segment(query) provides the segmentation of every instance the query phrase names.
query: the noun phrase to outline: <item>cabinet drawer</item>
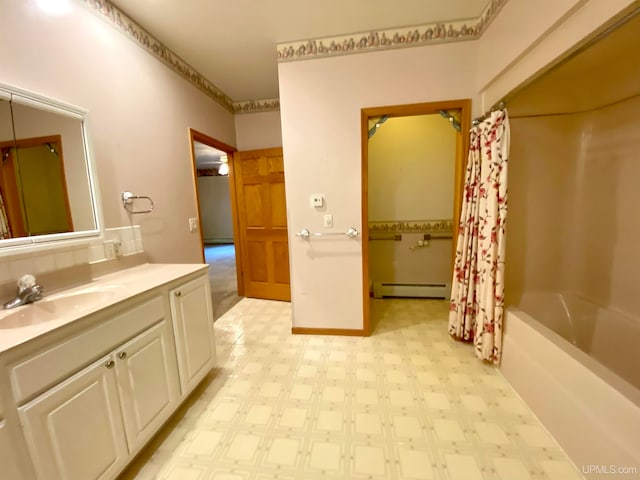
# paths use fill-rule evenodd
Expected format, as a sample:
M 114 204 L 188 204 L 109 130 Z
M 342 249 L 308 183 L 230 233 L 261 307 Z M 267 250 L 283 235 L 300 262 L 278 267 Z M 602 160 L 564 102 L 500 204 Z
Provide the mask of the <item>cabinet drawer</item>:
M 137 333 L 165 317 L 165 309 L 162 297 L 157 297 L 132 308 L 62 343 L 18 363 L 10 369 L 10 377 L 17 403 L 21 403 L 78 370 L 92 361 L 130 338 Z

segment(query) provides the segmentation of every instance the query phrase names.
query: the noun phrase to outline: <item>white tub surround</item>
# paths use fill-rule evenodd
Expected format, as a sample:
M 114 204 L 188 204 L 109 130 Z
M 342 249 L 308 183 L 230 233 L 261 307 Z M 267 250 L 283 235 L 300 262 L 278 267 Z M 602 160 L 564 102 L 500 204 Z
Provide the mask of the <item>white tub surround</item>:
M 103 480 L 115 478 L 215 365 L 215 351 L 210 290 L 206 265 L 194 264 L 174 265 L 144 264 L 96 278 L 85 284 L 50 295 L 36 303 L 0 312 L 0 444 L 3 448 L 2 455 L 11 461 L 3 472 L 13 479 L 62 479 Z
M 636 403 L 640 397 L 637 389 L 594 359 L 523 311 L 509 308 L 506 312 L 501 371 L 522 398 L 532 409 L 545 426 L 580 469 L 587 469 L 591 466 L 639 467 L 640 463 L 640 446 L 637 441 L 640 430 L 640 403 Z M 619 478 L 635 478 L 622 475 Z M 599 478 L 589 474 L 589 478 Z

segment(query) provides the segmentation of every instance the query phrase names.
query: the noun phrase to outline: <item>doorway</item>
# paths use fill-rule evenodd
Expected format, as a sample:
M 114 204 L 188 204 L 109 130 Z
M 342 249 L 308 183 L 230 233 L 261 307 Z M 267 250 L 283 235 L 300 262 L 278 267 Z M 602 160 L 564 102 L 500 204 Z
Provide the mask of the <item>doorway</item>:
M 470 99 L 363 109 L 361 113 L 362 145 L 363 315 L 363 328 L 365 335 L 370 335 L 374 326 L 371 320 L 370 296 L 429 297 L 448 298 L 461 205 L 464 167 L 468 149 L 468 133 L 470 126 Z M 387 265 L 371 265 L 371 255 L 386 257 Z M 392 192 L 378 201 L 372 201 L 373 190 Z M 422 145 L 422 150 L 416 153 L 406 145 L 411 142 Z M 415 134 L 445 136 L 446 140 L 431 136 L 431 142 Z M 423 203 L 430 203 L 431 207 L 425 209 Z M 386 134 L 373 138 L 386 129 Z M 432 162 L 427 167 L 424 162 Z
M 229 174 L 232 155 L 235 149 L 192 129 L 190 131 L 196 196 L 198 204 L 198 217 L 201 240 L 203 262 L 209 264 L 209 273 L 214 319 L 218 318 L 243 298 L 239 289 L 238 272 L 236 266 L 238 253 L 234 238 L 234 218 L 232 204 L 233 198 Z

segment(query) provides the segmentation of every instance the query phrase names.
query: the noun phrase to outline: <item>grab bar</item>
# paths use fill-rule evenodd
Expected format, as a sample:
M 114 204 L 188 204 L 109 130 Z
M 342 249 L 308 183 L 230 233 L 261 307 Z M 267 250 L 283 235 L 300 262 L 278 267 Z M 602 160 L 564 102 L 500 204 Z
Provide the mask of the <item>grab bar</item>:
M 321 232 L 311 233 L 308 229 L 304 228 L 299 232 L 295 235 L 302 239 L 307 240 L 312 236 L 316 237 L 331 236 L 340 236 L 345 235 L 350 238 L 355 238 L 360 235 L 359 231 L 353 227 L 351 227 L 345 232 Z
M 375 235 L 377 234 L 373 234 L 369 236 L 369 241 L 402 241 L 402 234 L 390 234 L 386 235 L 382 234 Z
M 127 191 L 121 194 L 124 209 L 131 214 L 140 214 L 149 213 L 153 211 L 154 207 L 154 202 L 149 196 L 135 195 L 131 192 Z M 144 199 L 148 200 L 150 205 L 148 209 L 144 210 L 132 210 L 133 199 Z
M 450 233 L 427 233 L 429 234 L 424 234 L 423 239 L 426 241 L 430 240 L 447 239 L 452 239 L 453 235 Z

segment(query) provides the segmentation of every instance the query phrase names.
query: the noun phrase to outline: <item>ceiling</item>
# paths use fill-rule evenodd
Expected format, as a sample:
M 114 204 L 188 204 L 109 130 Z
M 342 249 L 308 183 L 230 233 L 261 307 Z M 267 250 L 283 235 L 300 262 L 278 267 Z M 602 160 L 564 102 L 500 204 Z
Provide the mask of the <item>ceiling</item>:
M 468 19 L 478 20 L 491 0 L 220 0 L 112 0 L 113 4 L 179 56 L 234 101 L 278 98 L 276 45 L 280 43 L 411 26 Z

